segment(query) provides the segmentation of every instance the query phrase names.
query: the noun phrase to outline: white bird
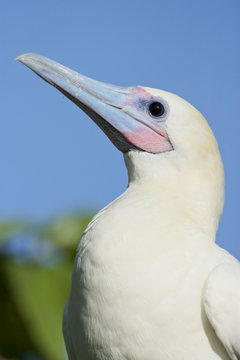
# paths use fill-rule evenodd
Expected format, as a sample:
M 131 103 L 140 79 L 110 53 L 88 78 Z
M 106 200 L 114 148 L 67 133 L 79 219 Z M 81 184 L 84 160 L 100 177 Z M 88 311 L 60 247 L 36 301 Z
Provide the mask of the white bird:
M 20 61 L 62 92 L 87 113 L 103 130 L 110 139 L 123 153 L 129 176 L 128 188 L 122 195 L 99 212 L 89 224 L 80 241 L 74 265 L 71 292 L 64 311 L 63 329 L 68 355 L 70 360 L 234 360 L 240 359 L 240 263 L 227 252 L 215 244 L 215 236 L 223 205 L 224 193 L 224 171 L 217 143 L 205 119 L 196 109 L 183 99 L 168 92 L 140 86 L 125 88 L 106 84 L 90 79 L 44 57 L 34 54 L 25 54 L 18 57 Z

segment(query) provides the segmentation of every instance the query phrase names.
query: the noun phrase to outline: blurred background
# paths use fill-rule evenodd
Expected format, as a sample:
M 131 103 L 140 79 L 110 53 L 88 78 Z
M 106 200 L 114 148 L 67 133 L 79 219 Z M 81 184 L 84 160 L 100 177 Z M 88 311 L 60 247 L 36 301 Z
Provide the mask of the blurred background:
M 142 85 L 164 89 L 178 94 L 190 102 L 203 113 L 216 135 L 225 166 L 226 178 L 226 198 L 224 211 L 217 236 L 217 242 L 240 260 L 239 214 L 240 206 L 239 121 L 240 85 L 239 0 L 174 0 L 122 1 L 43 0 L 39 2 L 28 0 L 15 1 L 0 0 L 1 65 L 0 69 L 1 113 L 0 132 L 0 157 L 1 163 L 0 188 L 0 359 L 49 360 L 66 359 L 61 328 L 61 321 L 64 304 L 68 296 L 73 259 L 78 241 L 88 222 L 96 212 L 123 192 L 127 185 L 127 176 L 122 156 L 90 119 L 60 93 L 44 82 L 23 65 L 14 61 L 15 57 L 25 52 L 36 52 L 51 58 L 83 74 L 102 81 L 119 85 Z

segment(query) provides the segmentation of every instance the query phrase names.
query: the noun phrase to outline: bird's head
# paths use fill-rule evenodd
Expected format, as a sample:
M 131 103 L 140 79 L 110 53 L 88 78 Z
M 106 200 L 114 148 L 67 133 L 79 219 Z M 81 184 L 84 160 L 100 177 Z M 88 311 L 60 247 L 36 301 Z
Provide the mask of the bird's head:
M 169 191 L 181 191 L 183 196 L 196 194 L 197 200 L 209 197 L 223 199 L 223 168 L 216 141 L 212 132 L 203 116 L 189 103 L 176 95 L 162 90 L 158 90 L 140 86 L 132 87 L 121 87 L 107 84 L 88 78 L 45 57 L 30 53 L 19 56 L 17 59 L 59 90 L 70 99 L 92 118 L 97 125 L 101 128 L 117 148 L 124 153 L 125 161 L 128 169 L 130 181 L 150 179 L 152 183 L 164 187 L 167 183 Z M 199 190 L 207 188 L 204 194 Z

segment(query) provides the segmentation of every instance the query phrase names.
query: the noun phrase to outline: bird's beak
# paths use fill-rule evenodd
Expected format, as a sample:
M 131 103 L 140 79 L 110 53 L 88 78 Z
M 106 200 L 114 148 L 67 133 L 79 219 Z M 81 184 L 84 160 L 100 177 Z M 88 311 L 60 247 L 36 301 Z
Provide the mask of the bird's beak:
M 38 75 L 59 90 L 77 105 L 94 120 L 97 124 L 106 134 L 119 150 L 123 152 L 133 149 L 151 151 L 149 147 L 143 139 L 146 132 L 151 132 L 151 136 L 165 137 L 165 135 L 149 126 L 144 118 L 139 118 L 139 114 L 134 113 L 134 100 L 140 91 L 145 91 L 140 87 L 120 87 L 100 82 L 79 74 L 76 72 L 58 63 L 38 54 L 28 53 L 19 56 L 15 59 L 26 65 Z

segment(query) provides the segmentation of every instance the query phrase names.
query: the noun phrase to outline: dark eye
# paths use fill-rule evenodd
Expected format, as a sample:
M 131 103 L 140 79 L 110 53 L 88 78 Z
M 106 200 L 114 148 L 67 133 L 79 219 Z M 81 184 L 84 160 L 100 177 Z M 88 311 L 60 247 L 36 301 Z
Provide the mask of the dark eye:
M 151 103 L 150 103 L 148 107 L 150 114 L 155 117 L 159 117 L 163 115 L 165 111 L 164 107 L 160 102 L 156 101 L 155 101 Z

